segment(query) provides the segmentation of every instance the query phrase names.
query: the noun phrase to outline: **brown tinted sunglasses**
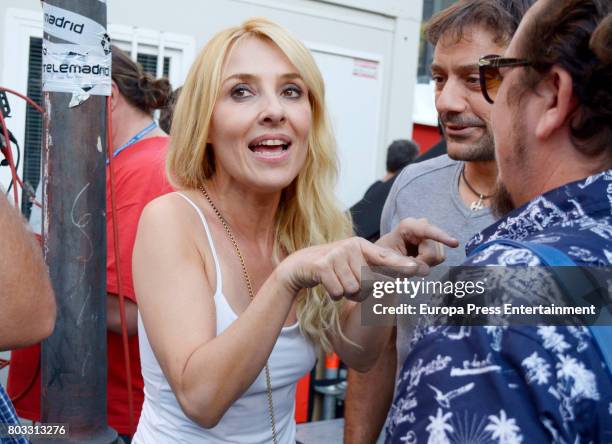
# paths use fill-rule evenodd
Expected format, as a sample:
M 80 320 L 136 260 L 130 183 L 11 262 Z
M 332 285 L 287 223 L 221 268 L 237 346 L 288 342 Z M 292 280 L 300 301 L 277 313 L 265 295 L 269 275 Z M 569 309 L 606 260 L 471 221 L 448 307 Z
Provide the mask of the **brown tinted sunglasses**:
M 525 59 L 508 58 L 504 58 L 498 55 L 486 55 L 479 59 L 478 65 L 479 69 L 479 77 L 481 90 L 484 97 L 489 103 L 493 104 L 497 92 L 502 80 L 500 73 L 500 68 L 526 66 L 530 66 L 531 62 Z

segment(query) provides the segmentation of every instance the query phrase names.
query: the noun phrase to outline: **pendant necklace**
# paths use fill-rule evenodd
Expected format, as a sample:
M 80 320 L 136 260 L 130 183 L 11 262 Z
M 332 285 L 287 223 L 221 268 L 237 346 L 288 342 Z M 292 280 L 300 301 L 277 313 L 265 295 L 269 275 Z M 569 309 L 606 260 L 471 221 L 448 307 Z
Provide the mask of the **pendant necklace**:
M 465 165 L 464 165 L 461 172 L 461 177 L 468 188 L 474 195 L 478 196 L 478 200 L 474 201 L 470 204 L 470 211 L 478 211 L 484 208 L 484 200 L 491 198 L 494 195 L 485 195 L 475 190 L 467 180 L 465 173 Z

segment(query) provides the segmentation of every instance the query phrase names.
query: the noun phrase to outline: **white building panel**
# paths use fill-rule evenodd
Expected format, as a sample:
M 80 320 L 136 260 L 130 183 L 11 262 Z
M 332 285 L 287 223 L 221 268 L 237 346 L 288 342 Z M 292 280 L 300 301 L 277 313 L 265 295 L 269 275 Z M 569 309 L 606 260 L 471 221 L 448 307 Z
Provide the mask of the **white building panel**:
M 163 61 L 169 57 L 169 77 L 174 87 L 180 86 L 196 53 L 214 33 L 225 27 L 238 24 L 251 16 L 264 16 L 289 29 L 312 50 L 326 81 L 327 98 L 338 141 L 341 173 L 337 194 L 345 206 L 355 203 L 371 183 L 384 173 L 386 147 L 393 139 L 411 137 L 420 21 L 422 4 L 417 0 L 346 0 L 326 1 L 304 0 L 142 0 L 107 0 L 109 32 L 118 45 L 133 53 L 149 54 L 157 57 L 158 74 L 162 72 Z M 26 93 L 30 37 L 42 37 L 42 14 L 39 0 L 3 0 L 0 4 L 0 21 L 3 25 L 0 34 L 0 85 Z M 25 129 L 25 104 L 11 97 L 13 117 L 7 122 L 23 148 Z M 8 170 L 0 167 L 0 183 L 8 184 Z

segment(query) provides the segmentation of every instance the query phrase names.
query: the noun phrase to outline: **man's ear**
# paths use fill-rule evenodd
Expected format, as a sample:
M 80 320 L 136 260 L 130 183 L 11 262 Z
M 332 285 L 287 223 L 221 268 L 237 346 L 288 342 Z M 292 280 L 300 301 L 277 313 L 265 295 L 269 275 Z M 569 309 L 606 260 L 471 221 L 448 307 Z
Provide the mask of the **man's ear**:
M 111 82 L 111 111 L 114 111 L 117 105 L 117 103 L 119 99 L 119 90 L 117 85 L 114 80 L 112 81 Z
M 569 116 L 575 109 L 577 104 L 573 92 L 573 84 L 571 76 L 567 71 L 555 64 L 544 79 L 542 79 L 537 89 L 538 96 L 543 100 L 544 106 L 544 111 L 539 119 L 535 129 L 535 134 L 538 139 L 546 139 L 554 132 L 565 124 Z

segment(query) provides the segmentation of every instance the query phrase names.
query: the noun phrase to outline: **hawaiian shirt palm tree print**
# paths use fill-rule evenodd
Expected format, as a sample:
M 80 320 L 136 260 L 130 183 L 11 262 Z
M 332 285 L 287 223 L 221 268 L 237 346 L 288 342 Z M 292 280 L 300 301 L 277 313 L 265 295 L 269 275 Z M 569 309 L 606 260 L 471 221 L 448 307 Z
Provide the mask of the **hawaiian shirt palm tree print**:
M 387 420 L 386 442 L 401 444 L 443 444 L 470 443 L 487 444 L 552 443 L 557 444 L 612 443 L 612 377 L 587 327 L 531 326 L 422 326 L 415 333 L 411 351 L 399 372 L 395 397 Z M 483 243 L 497 239 L 546 243 L 564 252 L 579 265 L 610 267 L 612 263 L 612 169 L 566 185 L 536 198 L 476 235 L 467 245 L 468 254 Z M 540 265 L 539 259 L 528 250 L 497 244 L 470 257 L 464 265 Z M 608 286 L 612 288 L 612 275 Z

